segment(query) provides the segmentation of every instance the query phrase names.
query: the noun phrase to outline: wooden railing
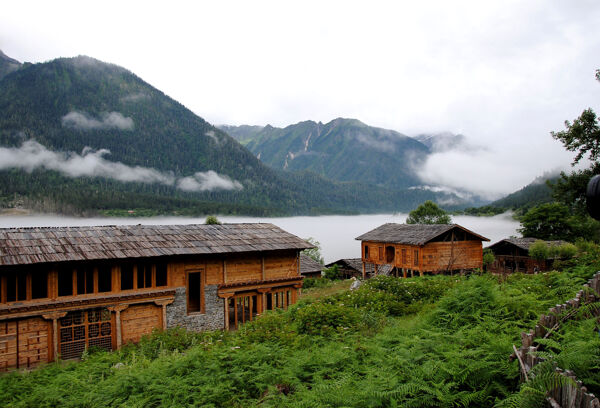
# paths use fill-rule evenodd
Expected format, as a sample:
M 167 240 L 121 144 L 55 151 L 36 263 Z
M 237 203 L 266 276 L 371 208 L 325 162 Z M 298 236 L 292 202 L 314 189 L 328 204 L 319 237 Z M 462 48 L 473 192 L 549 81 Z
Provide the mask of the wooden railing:
M 522 342 L 520 348 L 513 347 L 521 368 L 521 380 L 526 381 L 532 376 L 531 369 L 544 360 L 537 355 L 538 347 L 533 345 L 535 339 L 547 338 L 560 327 L 560 324 L 575 317 L 580 306 L 600 301 L 600 272 L 597 272 L 583 287 L 573 299 L 550 309 L 548 315 L 541 315 L 538 324 L 528 333 L 522 332 L 521 337 Z M 570 379 L 563 385 L 552 390 L 547 397 L 548 406 L 554 408 L 600 408 L 600 400 L 592 394 L 587 392 L 587 388 L 577 379 L 572 371 L 557 368 L 556 372 Z

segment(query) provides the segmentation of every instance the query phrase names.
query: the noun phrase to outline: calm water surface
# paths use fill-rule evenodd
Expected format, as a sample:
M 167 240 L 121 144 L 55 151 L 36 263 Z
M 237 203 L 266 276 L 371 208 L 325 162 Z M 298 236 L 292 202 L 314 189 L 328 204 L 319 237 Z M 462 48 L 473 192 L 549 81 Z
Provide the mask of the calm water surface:
M 221 222 L 234 223 L 248 223 L 261 222 L 272 223 L 291 233 L 303 238 L 312 237 L 321 243 L 322 251 L 326 264 L 341 258 L 355 258 L 360 257 L 360 243 L 354 238 L 385 223 L 393 222 L 402 223 L 406 220 L 407 214 L 378 214 L 376 215 L 339 216 L 321 216 L 311 217 L 307 216 L 274 218 L 219 216 Z M 142 224 L 149 225 L 172 224 L 188 224 L 203 223 L 205 218 L 169 217 L 134 218 L 78 218 L 47 215 L 28 215 L 24 216 L 0 216 L 0 227 L 71 226 L 112 225 L 125 225 Z M 512 235 L 518 236 L 517 229 L 520 225 L 508 213 L 491 217 L 454 216 L 452 221 L 490 239 L 486 246 Z

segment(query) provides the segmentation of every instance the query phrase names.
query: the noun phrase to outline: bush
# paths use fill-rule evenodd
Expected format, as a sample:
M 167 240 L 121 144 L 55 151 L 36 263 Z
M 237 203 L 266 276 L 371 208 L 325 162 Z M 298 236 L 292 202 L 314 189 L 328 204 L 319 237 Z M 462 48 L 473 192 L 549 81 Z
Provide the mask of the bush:
M 568 259 L 572 258 L 576 255 L 578 251 L 576 246 L 570 243 L 566 243 L 557 247 L 557 251 L 558 255 L 561 259 Z
M 328 279 L 322 278 L 306 278 L 303 280 L 303 284 L 302 288 L 304 289 L 317 288 L 324 288 L 329 287 L 333 285 L 333 281 Z
M 299 333 L 315 335 L 330 335 L 336 332 L 342 332 L 357 327 L 360 320 L 360 315 L 355 309 L 347 307 L 341 304 L 335 304 L 320 302 L 317 302 L 305 305 L 302 305 L 296 309 L 294 315 L 297 328 Z
M 339 272 L 339 268 L 337 264 L 334 264 L 333 266 L 329 268 L 325 268 L 322 273 L 322 277 L 327 279 L 332 280 L 338 279 L 340 274 Z
M 541 261 L 548 259 L 550 256 L 550 251 L 546 242 L 541 240 L 537 240 L 530 246 L 529 251 L 529 256 L 536 260 Z

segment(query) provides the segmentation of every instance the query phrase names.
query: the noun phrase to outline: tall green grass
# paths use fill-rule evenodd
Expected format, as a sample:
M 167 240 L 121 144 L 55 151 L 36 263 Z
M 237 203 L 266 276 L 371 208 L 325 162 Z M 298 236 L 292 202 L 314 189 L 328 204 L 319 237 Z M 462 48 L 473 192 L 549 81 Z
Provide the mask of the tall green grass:
M 189 333 L 181 329 L 155 333 L 138 344 L 112 353 L 90 352 L 81 362 L 52 364 L 28 373 L 13 373 L 0 376 L 0 405 L 14 407 L 173 407 L 189 406 L 222 407 L 489 407 L 519 392 L 517 363 L 509 360 L 513 344 L 519 344 L 521 331 L 528 330 L 548 307 L 572 297 L 597 266 L 591 257 L 563 271 L 534 275 L 513 275 L 505 279 L 490 276 L 413 278 L 405 279 L 382 277 L 371 280 L 354 292 L 345 292 L 319 300 L 302 301 L 288 310 L 270 312 L 235 332 Z M 596 387 L 599 381 L 597 360 L 585 365 L 574 356 L 580 352 L 597 353 L 600 342 L 589 342 L 593 332 L 592 323 L 583 320 L 571 322 L 560 334 L 556 360 L 574 369 L 580 378 Z

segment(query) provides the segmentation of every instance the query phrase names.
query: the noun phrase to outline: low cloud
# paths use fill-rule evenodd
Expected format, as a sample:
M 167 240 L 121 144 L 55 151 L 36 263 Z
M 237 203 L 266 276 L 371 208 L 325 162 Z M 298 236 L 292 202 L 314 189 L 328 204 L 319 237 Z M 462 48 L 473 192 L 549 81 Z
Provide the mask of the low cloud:
M 211 170 L 206 172 L 198 172 L 194 174 L 194 176 L 185 177 L 178 180 L 176 187 L 184 191 L 192 191 L 196 192 L 201 191 L 224 190 L 240 190 L 244 187 L 238 181 L 232 180 L 228 176 L 221 175 Z
M 69 177 L 103 177 L 125 182 L 157 183 L 176 187 L 184 191 L 205 191 L 243 189 L 242 184 L 225 176 L 219 174 L 213 171 L 201 172 L 189 177 L 177 178 L 170 172 L 162 172 L 155 169 L 139 166 L 131 166 L 118 162 L 109 161 L 103 157 L 111 152 L 105 148 L 95 151 L 87 147 L 83 150 L 81 155 L 73 152 L 63 153 L 51 151 L 34 140 L 29 140 L 17 148 L 0 147 L 0 170 L 15 168 L 31 172 L 37 169 L 53 170 Z
M 215 143 L 215 144 L 220 145 L 220 140 L 217 136 L 213 130 L 208 130 L 210 131 L 205 132 L 205 135 L 211 138 Z
M 63 127 L 73 128 L 80 130 L 103 130 L 108 129 L 131 130 L 135 129 L 133 119 L 123 116 L 120 112 L 101 113 L 99 120 L 84 112 L 72 111 L 62 117 L 62 123 Z

